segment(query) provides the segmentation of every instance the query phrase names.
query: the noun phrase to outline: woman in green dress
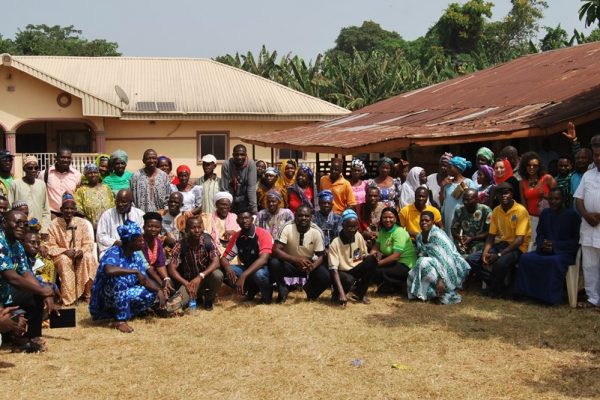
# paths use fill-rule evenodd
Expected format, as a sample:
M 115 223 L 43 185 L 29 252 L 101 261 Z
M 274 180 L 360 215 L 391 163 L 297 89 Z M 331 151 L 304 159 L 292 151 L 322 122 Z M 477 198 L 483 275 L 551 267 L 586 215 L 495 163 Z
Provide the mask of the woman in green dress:
M 115 206 L 114 196 L 110 188 L 106 185 L 100 182 L 99 167 L 95 164 L 87 164 L 84 168 L 84 174 L 86 178 L 86 183 L 79 187 L 74 194 L 78 212 L 82 213 L 92 224 L 95 232 L 98 221 L 103 212 Z

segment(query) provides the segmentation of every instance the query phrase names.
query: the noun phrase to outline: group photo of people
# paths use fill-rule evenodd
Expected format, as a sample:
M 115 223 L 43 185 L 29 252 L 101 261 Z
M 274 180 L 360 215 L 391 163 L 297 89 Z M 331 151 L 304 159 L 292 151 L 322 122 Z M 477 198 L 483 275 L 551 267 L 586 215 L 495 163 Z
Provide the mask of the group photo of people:
M 344 308 L 349 303 L 370 304 L 370 296 L 394 296 L 444 305 L 457 304 L 471 292 L 492 298 L 533 301 L 553 306 L 566 303 L 565 275 L 580 251 L 585 287 L 577 307 L 600 311 L 600 134 L 593 137 L 587 146 L 579 141 L 572 123 L 563 139 L 570 141 L 569 152 L 549 158 L 531 150 L 522 154 L 513 146 L 504 147 L 497 155 L 487 147 L 480 147 L 473 160 L 446 152 L 440 154 L 437 169 L 429 171 L 408 161 L 381 156 L 373 162 L 357 157 L 331 159 L 324 175 L 292 158 L 273 164 L 251 159 L 244 144 L 236 145 L 217 176 L 218 159 L 209 153 L 201 156 L 203 176 L 192 179 L 189 165 L 173 165 L 171 158 L 149 148 L 143 152 L 143 169 L 128 171 L 128 154 L 122 150 L 100 155 L 80 172 L 72 166 L 72 151 L 60 147 L 54 164 L 42 171 L 36 156 L 24 156 L 22 178 L 12 176 L 14 155 L 0 150 L 0 212 L 2 216 L 0 239 L 0 332 L 21 352 L 43 352 L 48 347 L 41 333 L 51 315 L 85 301 L 92 319 L 127 334 L 135 331 L 130 321 L 137 316 L 169 317 L 199 310 L 213 311 L 221 294 L 239 296 L 239 300 L 263 304 L 284 304 L 292 291 L 301 291 L 308 302 L 322 298 Z M 375 174 L 367 172 L 373 163 Z

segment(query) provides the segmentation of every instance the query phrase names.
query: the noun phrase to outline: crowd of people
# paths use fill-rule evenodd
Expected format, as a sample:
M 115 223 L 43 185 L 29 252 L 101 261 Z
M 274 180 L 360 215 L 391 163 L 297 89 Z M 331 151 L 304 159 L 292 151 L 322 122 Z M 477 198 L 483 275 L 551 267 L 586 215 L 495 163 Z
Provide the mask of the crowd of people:
M 482 294 L 497 298 L 525 297 L 556 305 L 563 301 L 566 269 L 573 263 L 581 243 L 587 300 L 580 303 L 580 307 L 600 310 L 600 134 L 591 139 L 591 149 L 580 146 L 572 123 L 565 135 L 572 143 L 572 153 L 555 157 L 555 174 L 546 172 L 543 156 L 532 151 L 521 155 L 510 145 L 495 155 L 488 147 L 480 148 L 473 163 L 457 154 L 441 153 L 437 170 L 429 175 L 422 167 L 384 157 L 377 161 L 377 175 L 368 179 L 364 159 L 331 159 L 328 172 L 318 179 L 311 167 L 290 159 L 276 167 L 250 159 L 244 145 L 234 146 L 232 157 L 223 163 L 220 178 L 216 175 L 217 159 L 208 153 L 201 158 L 204 175 L 195 182 L 190 179 L 191 169 L 182 164 L 173 171 L 172 160 L 150 148 L 143 153 L 143 169 L 127 172 L 128 154 L 121 150 L 98 156 L 95 163 L 86 165 L 82 174 L 73 167 L 71 150 L 59 149 L 55 164 L 41 172 L 37 158 L 28 155 L 23 161 L 23 178 L 13 178 L 13 154 L 0 150 L 0 210 L 3 228 L 0 233 L 0 327 L 20 350 L 31 352 L 46 350 L 41 329 L 48 315 L 82 300 L 88 303 L 93 320 L 109 320 L 119 332 L 132 332 L 131 318 L 150 313 L 168 316 L 199 307 L 211 311 L 223 283 L 249 301 L 285 303 L 291 290 L 302 288 L 308 300 L 316 300 L 329 289 L 334 303 L 344 306 L 350 301 L 369 304 L 368 290 L 373 286 L 379 295 L 404 295 L 411 299 L 449 304 L 459 303 L 469 277 L 482 281 Z M 348 163 L 348 180 L 343 174 Z

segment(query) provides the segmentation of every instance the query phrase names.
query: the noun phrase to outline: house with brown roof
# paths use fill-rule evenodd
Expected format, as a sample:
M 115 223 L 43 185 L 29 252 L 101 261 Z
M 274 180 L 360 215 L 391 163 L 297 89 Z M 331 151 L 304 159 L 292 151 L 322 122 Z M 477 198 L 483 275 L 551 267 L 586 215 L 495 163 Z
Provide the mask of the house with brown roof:
M 117 149 L 124 149 L 130 155 L 129 169 L 140 168 L 142 152 L 148 148 L 155 148 L 158 153 L 173 157 L 175 166 L 187 163 L 192 169 L 192 176 L 201 175 L 201 156 L 210 153 L 222 161 L 230 156 L 232 148 L 248 134 L 258 138 L 264 133 L 293 128 L 315 122 L 325 121 L 348 114 L 348 110 L 296 91 L 271 81 L 209 59 L 171 58 L 13 56 L 2 53 L 0 67 L 0 146 L 14 153 L 50 155 L 61 145 L 68 146 L 73 152 L 91 156 L 95 153 L 109 153 Z M 292 156 L 306 157 L 283 147 L 275 153 L 270 147 L 247 146 L 252 158 L 274 161 Z
M 578 126 L 578 133 L 588 144 L 590 135 L 600 132 L 600 42 L 577 46 L 525 56 L 503 64 L 399 95 L 363 108 L 333 120 L 262 135 L 247 136 L 244 141 L 252 144 L 305 151 L 342 154 L 377 153 L 407 152 L 414 162 L 436 164 L 441 151 L 448 150 L 473 158 L 478 147 L 487 146 L 497 151 L 507 144 L 515 145 L 522 152 L 529 150 L 546 150 L 558 153 L 570 151 L 568 143 L 560 133 L 565 130 L 570 120 Z

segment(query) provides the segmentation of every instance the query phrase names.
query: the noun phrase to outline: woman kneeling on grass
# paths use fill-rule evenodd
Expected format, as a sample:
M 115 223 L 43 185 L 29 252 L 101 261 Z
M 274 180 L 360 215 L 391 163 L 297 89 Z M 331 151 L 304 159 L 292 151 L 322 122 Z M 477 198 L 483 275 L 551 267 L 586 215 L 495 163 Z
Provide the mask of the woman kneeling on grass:
M 425 301 L 431 299 L 438 298 L 441 304 L 453 304 L 461 302 L 461 296 L 456 292 L 462 285 L 470 270 L 470 266 L 460 255 L 451 239 L 447 236 L 443 230 L 434 225 L 434 214 L 429 211 L 423 211 L 420 218 L 420 226 L 422 230 L 416 237 L 417 252 L 419 256 L 415 266 L 408 274 L 408 295 L 409 299 L 417 298 Z
M 127 334 L 134 331 L 126 322 L 135 316 L 145 312 L 157 303 L 157 298 L 161 308 L 165 305 L 165 297 L 159 286 L 147 276 L 144 261 L 139 251 L 144 248 L 144 241 L 140 227 L 134 222 L 127 220 L 124 225 L 119 226 L 117 230 L 123 246 L 113 246 L 107 250 L 100 262 L 93 288 L 89 310 L 94 320 L 113 318 L 117 321 L 112 325 L 118 330 Z

